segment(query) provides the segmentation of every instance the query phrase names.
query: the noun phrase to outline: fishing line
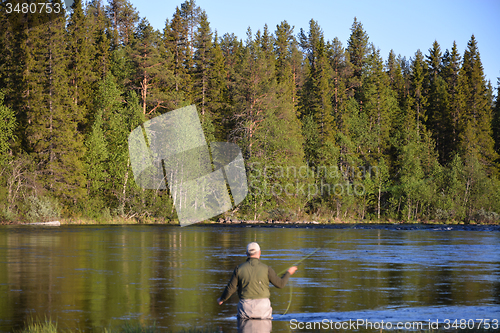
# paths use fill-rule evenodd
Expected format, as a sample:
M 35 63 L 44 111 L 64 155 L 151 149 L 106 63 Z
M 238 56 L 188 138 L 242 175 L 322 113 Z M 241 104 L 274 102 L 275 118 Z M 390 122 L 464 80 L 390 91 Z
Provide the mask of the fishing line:
M 305 256 L 301 259 L 290 266 L 291 267 L 300 265 L 301 263 L 310 257 L 314 254 L 323 249 L 329 244 L 333 242 L 339 238 L 344 233 L 349 230 L 356 229 L 354 228 L 360 224 L 355 224 L 355 225 L 349 228 L 345 229 L 330 240 L 324 243 L 321 247 L 317 248 L 307 255 Z M 290 296 L 289 300 L 288 305 L 285 311 L 282 315 L 285 315 L 288 311 L 291 305 L 292 298 L 293 288 L 292 280 L 290 280 Z M 289 268 L 287 268 L 276 275 L 280 276 L 286 272 Z

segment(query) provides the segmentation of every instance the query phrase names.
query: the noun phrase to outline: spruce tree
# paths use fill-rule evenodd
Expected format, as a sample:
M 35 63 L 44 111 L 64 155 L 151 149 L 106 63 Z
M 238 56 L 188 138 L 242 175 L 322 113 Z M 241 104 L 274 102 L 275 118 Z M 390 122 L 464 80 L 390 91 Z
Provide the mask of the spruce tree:
M 427 120 L 427 114 L 428 102 L 427 93 L 425 85 L 425 77 L 427 70 L 427 66 L 424 61 L 423 56 L 420 50 L 418 50 L 415 55 L 415 59 L 413 59 L 411 67 L 411 84 L 410 93 L 413 100 L 413 106 L 415 110 L 416 135 L 419 139 L 422 131 L 423 131 L 422 127 Z
M 395 93 L 390 88 L 389 78 L 383 68 L 383 62 L 378 50 L 372 47 L 372 52 L 368 57 L 366 61 L 366 70 L 367 74 L 363 81 L 363 88 L 361 97 L 364 106 L 362 112 L 366 113 L 369 122 L 369 126 L 366 130 L 373 133 L 375 140 L 365 147 L 365 152 L 372 152 L 364 157 L 368 161 L 374 158 L 378 161 L 386 152 L 386 150 L 389 146 L 389 137 L 392 131 L 392 122 L 395 117 L 399 115 L 399 108 Z
M 68 57 L 65 45 L 65 20 L 59 19 L 50 21 L 46 24 L 34 28 L 26 46 L 30 48 L 31 57 L 24 78 L 29 94 L 25 96 L 26 112 L 26 122 L 23 126 L 27 148 L 37 163 L 37 179 L 42 187 L 46 189 L 50 195 L 57 197 L 66 204 L 75 204 L 85 195 L 82 158 L 85 151 L 80 130 L 84 115 L 71 99 L 67 92 L 67 88 L 70 81 L 67 70 L 68 66 Z
M 2 10 L 0 13 L 0 49 L 4 51 L 0 55 L 0 91 L 7 94 L 11 91 L 13 82 L 12 83 L 13 70 L 12 66 L 14 61 L 15 54 L 14 43 L 14 35 L 15 33 L 13 25 L 8 18 L 7 13 Z
M 385 65 L 386 70 L 389 80 L 391 89 L 395 92 L 398 99 L 398 103 L 401 108 L 403 105 L 403 101 L 405 96 L 404 87 L 404 81 L 401 64 L 401 56 L 396 57 L 395 52 L 391 49 L 389 53 L 388 58 Z
M 435 41 L 431 49 L 429 49 L 429 55 L 426 55 L 427 68 L 428 68 L 424 86 L 427 87 L 428 104 L 427 113 L 428 115 L 426 123 L 427 127 L 431 132 L 436 144 L 436 148 L 439 154 L 441 163 L 444 164 L 448 156 L 447 146 L 446 145 L 449 122 L 449 107 L 447 86 L 445 81 L 442 76 L 442 57 L 439 43 Z
M 462 106 L 463 96 L 462 94 L 463 90 L 459 83 L 459 77 L 461 58 L 456 45 L 454 41 L 451 51 L 446 50 L 443 56 L 443 60 L 442 77 L 446 83 L 448 99 L 447 124 L 444 128 L 445 134 L 443 145 L 445 153 L 443 154 L 448 157 L 448 159 L 453 157 L 458 150 L 459 134 L 462 130 L 460 125 L 461 123 Z
M 217 35 L 215 35 L 213 41 L 208 57 L 210 60 L 207 76 L 208 80 L 206 95 L 206 108 L 210 111 L 211 121 L 214 127 L 214 135 L 217 140 L 222 141 L 227 141 L 227 135 L 224 124 L 227 120 L 225 113 L 228 108 L 228 86 L 227 69 L 225 65 L 225 61 Z
M 177 7 L 175 12 L 170 22 L 167 20 L 163 33 L 163 40 L 165 49 L 173 55 L 172 63 L 169 69 L 173 72 L 175 79 L 174 83 L 175 91 L 179 95 L 181 99 L 185 99 L 189 100 L 191 98 L 192 90 L 190 72 L 190 68 L 185 66 L 191 63 L 191 51 L 188 36 L 188 29 L 182 15 L 182 11 Z
M 498 78 L 497 85 L 497 92 L 496 97 L 495 106 L 493 110 L 493 117 L 492 124 L 493 132 L 493 136 L 495 143 L 495 150 L 497 154 L 500 154 L 500 78 Z
M 301 33 L 301 46 L 307 54 L 306 76 L 306 80 L 302 89 L 299 109 L 301 117 L 311 116 L 317 125 L 318 131 L 318 139 L 322 146 L 329 142 L 334 143 L 336 134 L 335 129 L 335 121 L 331 104 L 332 96 L 331 82 L 332 72 L 327 56 L 326 44 L 325 43 L 323 33 L 317 22 L 311 19 L 309 32 L 306 37 L 303 31 Z M 306 156 L 312 164 L 320 163 L 321 157 Z
M 463 90 L 465 102 L 464 109 L 465 113 L 463 122 L 465 131 L 462 137 L 462 141 L 461 145 L 463 151 L 474 151 L 478 153 L 477 158 L 490 174 L 495 170 L 494 161 L 499 157 L 494 148 L 494 143 L 491 126 L 492 118 L 491 104 L 489 101 L 487 88 L 480 56 L 475 37 L 472 35 L 463 57 L 463 63 L 460 71 L 463 81 Z
M 222 121 L 223 131 L 227 141 L 232 141 L 235 127 L 236 127 L 237 120 L 234 115 L 238 112 L 236 108 L 238 104 L 239 94 L 240 90 L 238 89 L 239 75 L 237 69 L 240 68 L 244 57 L 243 53 L 245 49 L 241 40 L 238 40 L 234 33 L 231 34 L 227 33 L 220 38 L 219 43 L 224 62 L 225 71 L 223 75 L 225 84 L 224 93 L 224 105 L 222 113 L 223 123 Z
M 92 70 L 95 74 L 97 79 L 104 79 L 110 69 L 110 41 L 106 32 L 111 24 L 105 14 L 105 9 L 100 0 L 94 0 L 87 6 L 87 14 L 92 33 L 92 37 L 95 45 L 95 49 L 94 58 L 92 62 Z
M 71 7 L 72 11 L 67 24 L 68 36 L 68 49 L 69 57 L 68 72 L 70 79 L 69 93 L 73 101 L 75 107 L 86 119 L 86 114 L 90 109 L 93 103 L 92 98 L 92 90 L 93 84 L 97 79 L 92 69 L 92 61 L 95 57 L 94 41 L 92 38 L 92 32 L 89 20 L 83 10 L 81 0 L 76 0 Z
M 362 82 L 362 77 L 364 73 L 366 58 L 370 51 L 369 49 L 368 34 L 364 30 L 362 25 L 355 16 L 351 29 L 351 34 L 348 41 L 347 47 L 347 51 L 352 68 L 353 74 L 349 81 L 349 87 L 351 91 L 351 96 L 355 96 L 359 103 L 360 99 L 359 95 Z
M 351 74 L 352 67 L 348 61 L 346 53 L 339 39 L 335 38 L 333 41 L 328 43 L 328 57 L 332 71 L 332 84 L 333 88 L 332 99 L 332 106 L 335 116 L 335 120 L 339 130 L 343 131 L 342 112 L 348 99 L 348 95 L 347 82 Z
M 199 107 L 201 115 L 205 115 L 208 99 L 207 95 L 209 82 L 209 71 L 211 64 L 212 34 L 207 17 L 205 12 L 203 11 L 200 16 L 200 24 L 196 32 L 194 42 L 195 53 L 194 54 L 194 62 L 195 64 L 193 69 L 194 83 L 194 101 Z

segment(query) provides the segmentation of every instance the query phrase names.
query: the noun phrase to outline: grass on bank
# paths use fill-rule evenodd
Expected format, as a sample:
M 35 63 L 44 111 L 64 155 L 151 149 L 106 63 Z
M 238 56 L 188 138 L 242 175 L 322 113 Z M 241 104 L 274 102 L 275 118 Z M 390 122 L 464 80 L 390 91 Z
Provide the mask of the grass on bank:
M 45 320 L 43 321 L 37 321 L 33 318 L 29 318 L 26 322 L 24 328 L 21 330 L 17 332 L 20 333 L 57 333 L 58 331 L 57 326 L 57 322 L 53 322 L 49 319 L 45 318 Z
M 38 321 L 30 317 L 25 323 L 24 328 L 14 332 L 19 333 L 71 333 L 77 331 L 66 329 L 59 329 L 57 323 L 46 318 L 42 321 Z M 154 324 L 152 325 L 144 325 L 140 323 L 124 323 L 126 324 L 111 328 L 96 328 L 91 331 L 106 333 L 157 333 L 164 332 Z M 175 332 L 179 333 L 221 333 L 216 328 L 198 328 L 196 329 L 184 329 Z M 82 330 L 77 330 L 78 332 L 82 332 Z

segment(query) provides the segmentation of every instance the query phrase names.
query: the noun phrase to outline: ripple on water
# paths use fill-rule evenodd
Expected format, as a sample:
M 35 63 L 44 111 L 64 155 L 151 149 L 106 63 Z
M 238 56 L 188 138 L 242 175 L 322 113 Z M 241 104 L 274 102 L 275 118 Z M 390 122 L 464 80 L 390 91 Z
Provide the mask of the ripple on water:
M 354 321 L 360 319 L 372 322 L 381 322 L 381 321 L 394 323 L 401 322 L 426 322 L 430 321 L 435 322 L 437 319 L 441 324 L 446 320 L 455 321 L 453 320 L 470 319 L 489 319 L 491 320 L 500 318 L 500 306 L 495 305 L 489 306 L 439 306 L 421 307 L 399 308 L 390 308 L 370 310 L 355 311 L 337 312 L 301 313 L 292 313 L 284 315 L 275 315 L 273 320 L 280 321 L 289 321 L 293 319 L 303 322 L 309 322 L 326 320 L 335 322 Z

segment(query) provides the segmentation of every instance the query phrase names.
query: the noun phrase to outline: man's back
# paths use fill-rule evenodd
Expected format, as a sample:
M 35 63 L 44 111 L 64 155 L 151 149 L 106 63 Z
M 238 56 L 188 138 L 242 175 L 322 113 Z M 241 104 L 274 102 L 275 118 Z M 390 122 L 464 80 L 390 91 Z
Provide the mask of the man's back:
M 253 299 L 270 298 L 268 271 L 268 266 L 262 263 L 259 259 L 253 258 L 249 258 L 246 262 L 238 266 L 238 274 L 239 278 L 238 285 L 238 294 L 241 299 Z

